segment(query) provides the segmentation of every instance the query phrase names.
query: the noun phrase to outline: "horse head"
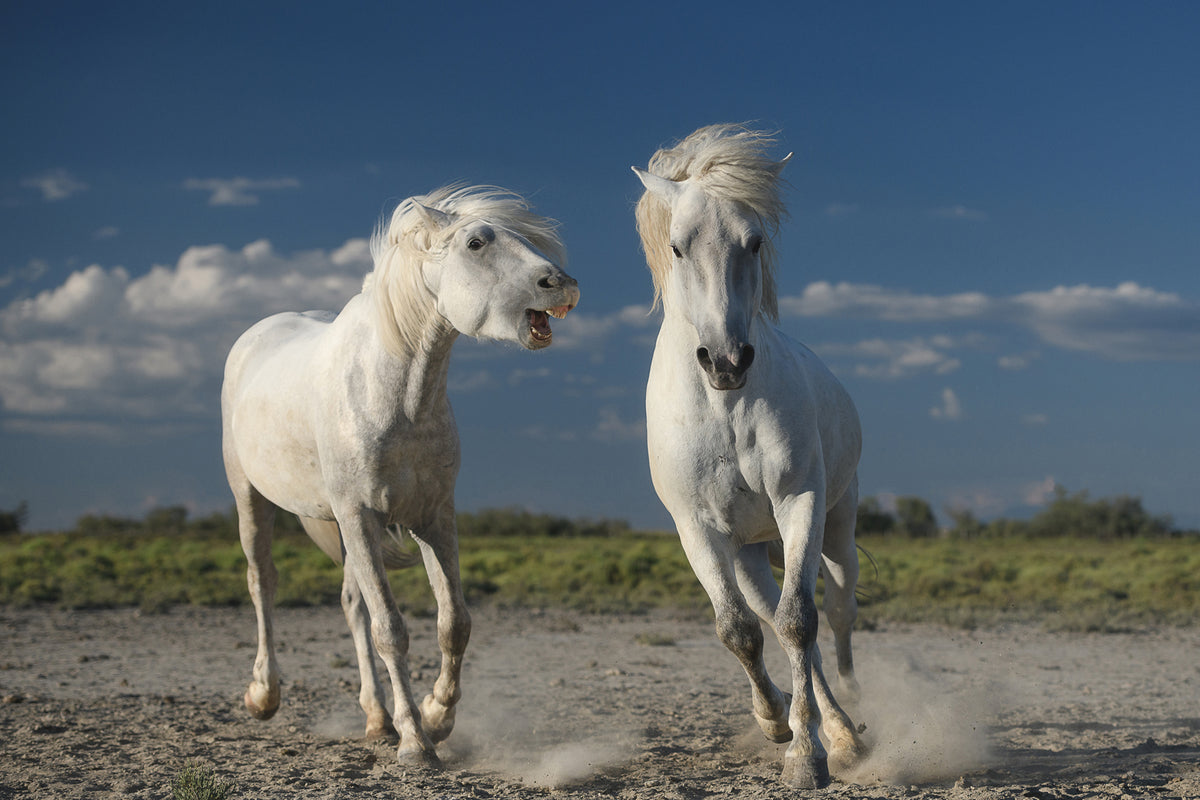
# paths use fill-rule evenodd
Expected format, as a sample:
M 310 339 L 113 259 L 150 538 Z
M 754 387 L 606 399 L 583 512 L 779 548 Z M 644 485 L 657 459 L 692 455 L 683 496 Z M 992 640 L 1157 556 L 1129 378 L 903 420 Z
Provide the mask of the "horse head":
M 423 295 L 441 317 L 458 331 L 476 338 L 513 342 L 533 351 L 551 345 L 553 336 L 548 318 L 562 318 L 578 304 L 580 293 L 576 281 L 561 269 L 566 253 L 555 231 L 555 221 L 533 214 L 522 197 L 498 188 L 450 186 L 427 195 L 407 199 L 396 210 L 384 244 L 379 246 L 385 257 L 376 259 L 378 272 L 392 244 L 396 258 L 408 258 L 409 283 L 420 282 L 415 293 Z M 403 314 L 393 290 L 388 304 L 404 339 Z
M 656 303 L 661 300 L 668 314 L 682 314 L 695 328 L 697 337 L 695 357 L 712 387 L 721 390 L 741 389 L 754 359 L 754 326 L 760 314 L 777 319 L 772 240 L 784 210 L 779 191 L 779 175 L 791 154 L 778 162 L 766 156 L 765 149 L 774 141 L 770 134 L 724 123 L 699 129 L 673 147 L 657 150 L 645 170 L 634 167 L 646 190 L 637 207 L 638 229 L 655 286 Z
M 764 284 L 763 249 L 768 237 L 761 218 L 748 203 L 710 192 L 702 181 L 687 179 L 676 181 L 634 168 L 647 191 L 669 208 L 669 225 L 666 230 L 671 276 L 664 293 L 664 304 L 681 311 L 697 330 L 696 358 L 710 385 L 717 390 L 742 389 L 755 356 L 753 327 L 763 307 Z

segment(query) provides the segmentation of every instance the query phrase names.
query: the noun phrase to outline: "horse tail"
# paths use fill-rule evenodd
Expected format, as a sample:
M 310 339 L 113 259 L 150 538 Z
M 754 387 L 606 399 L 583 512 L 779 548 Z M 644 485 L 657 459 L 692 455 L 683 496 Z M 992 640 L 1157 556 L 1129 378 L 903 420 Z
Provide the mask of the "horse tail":
M 300 516 L 298 517 L 305 531 L 318 547 L 336 563 L 341 564 L 343 561 L 340 530 L 336 522 L 331 520 L 322 520 Z M 386 530 L 387 534 L 381 542 L 384 565 L 386 569 L 405 569 L 416 565 L 422 561 L 419 551 L 408 550 L 405 546 L 400 529 L 395 526 L 388 526 Z
M 767 545 L 769 559 L 772 566 L 782 570 L 785 566 L 783 545 L 781 540 L 771 540 Z M 857 549 L 862 552 L 874 570 L 874 579 L 870 584 L 877 584 L 880 575 L 878 564 L 873 554 L 860 544 L 856 542 Z M 855 590 L 856 595 L 865 600 L 871 599 L 871 594 L 860 585 L 856 585 Z

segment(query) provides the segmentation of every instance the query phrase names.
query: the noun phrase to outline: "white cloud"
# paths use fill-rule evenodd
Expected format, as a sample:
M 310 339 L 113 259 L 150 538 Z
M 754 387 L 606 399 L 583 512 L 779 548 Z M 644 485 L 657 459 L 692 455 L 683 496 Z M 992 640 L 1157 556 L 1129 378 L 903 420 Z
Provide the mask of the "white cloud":
M 1058 287 L 1049 291 L 1023 293 L 1012 298 L 1014 317 L 1028 324 L 1045 341 L 1061 348 L 1095 353 L 1114 360 L 1194 360 L 1200 358 L 1200 303 L 1187 300 L 1174 293 L 1162 292 L 1131 282 L 1124 282 L 1114 288 L 1088 286 Z
M 338 309 L 361 288 L 362 277 L 371 267 L 364 243 L 353 239 L 333 254 L 318 250 L 281 257 L 264 240 L 235 251 L 220 246 L 188 249 L 174 266 L 156 266 L 147 274 L 133 279 L 123 267 L 105 269 L 95 264 L 72 274 L 61 286 L 0 308 L 0 404 L 10 412 L 38 417 L 57 414 L 60 421 L 105 415 L 129 419 L 182 418 L 214 414 L 224 357 L 235 338 L 258 319 L 283 310 Z
M 226 179 L 187 179 L 183 185 L 185 189 L 211 192 L 207 203 L 212 206 L 230 206 L 257 205 L 260 200 L 258 192 L 297 188 L 301 185 L 298 179 L 289 177 L 264 179 L 251 179 L 243 177 L 237 177 Z
M 1058 485 L 1056 480 L 1050 475 L 1035 483 L 1027 484 L 1023 489 L 1023 502 L 1029 506 L 1044 506 L 1054 497 Z
M 38 280 L 49 268 L 48 264 L 42 259 L 32 259 L 25 266 L 13 269 L 0 276 L 0 289 L 18 282 L 32 282 Z
M 97 240 L 103 240 L 115 238 L 120 235 L 120 229 L 115 226 L 105 226 L 96 230 L 93 234 L 93 238 Z
M 646 434 L 646 424 L 644 419 L 631 421 L 622 420 L 617 409 L 610 407 L 604 407 L 599 410 L 599 420 L 593 432 L 593 438 L 603 441 L 624 441 L 645 439 Z
M 880 379 L 894 379 L 910 377 L 919 374 L 948 374 L 961 367 L 961 361 L 946 351 L 959 345 L 949 337 L 915 338 L 906 340 L 892 340 L 874 338 L 847 345 L 839 344 L 825 344 L 818 349 L 824 358 L 848 358 L 856 363 L 854 371 L 858 376 Z
M 1040 355 L 1036 352 L 1004 355 L 997 359 L 997 363 L 1000 368 L 1011 371 L 1019 371 L 1028 368 L 1033 361 Z
M 808 285 L 801 296 L 788 296 L 779 298 L 780 314 L 807 317 L 861 317 L 900 322 L 937 321 L 980 318 L 992 312 L 994 302 L 982 293 L 964 293 L 948 295 L 924 295 L 867 284 L 832 283 L 820 281 Z
M 940 218 L 947 219 L 970 221 L 985 221 L 989 218 L 985 212 L 956 204 L 951 206 L 934 209 L 933 215 Z
M 41 174 L 23 179 L 20 184 L 24 187 L 37 190 L 41 192 L 43 200 L 50 202 L 66 199 L 88 189 L 88 185 L 77 179 L 64 169 L 58 168 Z
M 936 419 L 954 421 L 962 419 L 964 414 L 960 401 L 955 392 L 950 388 L 946 388 L 942 390 L 941 401 L 941 405 L 930 408 L 930 416 Z
M 563 321 L 554 323 L 555 346 L 561 349 L 591 348 L 603 344 L 612 334 L 624 331 L 639 331 L 658 326 L 661 319 L 659 314 L 651 314 L 650 305 L 630 305 L 606 314 L 594 314 L 586 312 L 572 311 Z
M 866 284 L 819 282 L 811 283 L 801 295 L 779 298 L 781 314 L 808 317 L 842 317 L 898 322 L 997 322 L 1030 329 L 1043 341 L 1062 349 L 1087 352 L 1116 361 L 1200 360 L 1200 302 L 1126 281 L 1114 288 L 1081 285 L 1001 297 L 972 292 L 941 295 L 921 294 Z M 1011 370 L 1025 366 L 1019 357 L 1008 356 L 1002 366 Z

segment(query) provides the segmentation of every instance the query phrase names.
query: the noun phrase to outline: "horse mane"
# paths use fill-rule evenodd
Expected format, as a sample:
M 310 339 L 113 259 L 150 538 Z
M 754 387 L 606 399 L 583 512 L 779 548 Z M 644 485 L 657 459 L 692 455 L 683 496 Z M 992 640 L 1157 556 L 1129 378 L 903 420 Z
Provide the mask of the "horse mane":
M 765 150 L 776 142 L 773 133 L 752 130 L 741 124 L 718 124 L 700 128 L 670 148 L 661 148 L 650 158 L 648 172 L 673 181 L 692 180 L 717 197 L 743 203 L 757 214 L 764 227 L 764 241 L 760 250 L 762 269 L 762 294 L 761 311 L 774 321 L 778 319 L 775 271 L 776 253 L 773 241 L 786 210 L 780 195 L 780 163 L 768 157 Z M 638 201 L 635 213 L 637 226 L 654 286 L 654 308 L 661 303 L 667 277 L 674 261 L 670 246 L 670 210 L 663 200 L 647 191 Z
M 532 213 L 528 202 L 516 193 L 494 186 L 470 186 L 457 182 L 425 194 L 404 199 L 394 210 L 389 220 L 380 220 L 369 243 L 375 269 L 364 278 L 363 291 L 373 307 L 376 329 L 387 349 L 399 357 L 407 357 L 421 350 L 423 326 L 436 311 L 436 299 L 423 280 L 420 264 L 443 257 L 449 240 L 463 227 L 475 221 L 482 221 L 525 239 L 536 249 L 560 266 L 565 265 L 565 249 L 557 233 L 558 221 Z M 436 227 L 419 206 L 443 212 L 450 218 L 447 224 Z

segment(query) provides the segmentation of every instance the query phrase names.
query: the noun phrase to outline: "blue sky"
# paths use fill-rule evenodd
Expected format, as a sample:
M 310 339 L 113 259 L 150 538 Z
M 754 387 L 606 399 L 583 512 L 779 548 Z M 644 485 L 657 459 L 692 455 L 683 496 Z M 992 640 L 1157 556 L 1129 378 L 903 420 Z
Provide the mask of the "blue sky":
M 450 382 L 465 455 L 457 493 L 460 510 L 512 505 L 573 516 L 626 518 L 639 527 L 671 527 L 650 486 L 645 453 L 643 393 L 656 324 L 646 313 L 652 291 L 632 223 L 641 186 L 628 167 L 705 123 L 747 121 L 779 132 L 778 156 L 795 151 L 786 172 L 790 218 L 779 235 L 782 326 L 829 362 L 854 396 L 864 423 L 863 494 L 924 496 L 939 511 L 967 507 L 984 517 L 1032 514 L 1056 483 L 1097 496 L 1131 493 L 1185 525 L 1200 526 L 1200 222 L 1199 6 L 1189 3 L 697 3 L 419 4 L 415 3 L 7 3 L 0 7 L 0 99 L 6 111 L 0 162 L 0 510 L 28 500 L 31 529 L 63 527 L 89 511 L 137 516 L 158 505 L 184 504 L 196 514 L 231 506 L 219 459 L 219 377 L 226 350 L 257 319 L 283 309 L 340 308 L 368 268 L 362 241 L 396 201 L 455 180 L 498 184 L 528 195 L 540 212 L 559 219 L 583 302 L 556 330 L 556 346 L 540 354 L 459 340 Z

